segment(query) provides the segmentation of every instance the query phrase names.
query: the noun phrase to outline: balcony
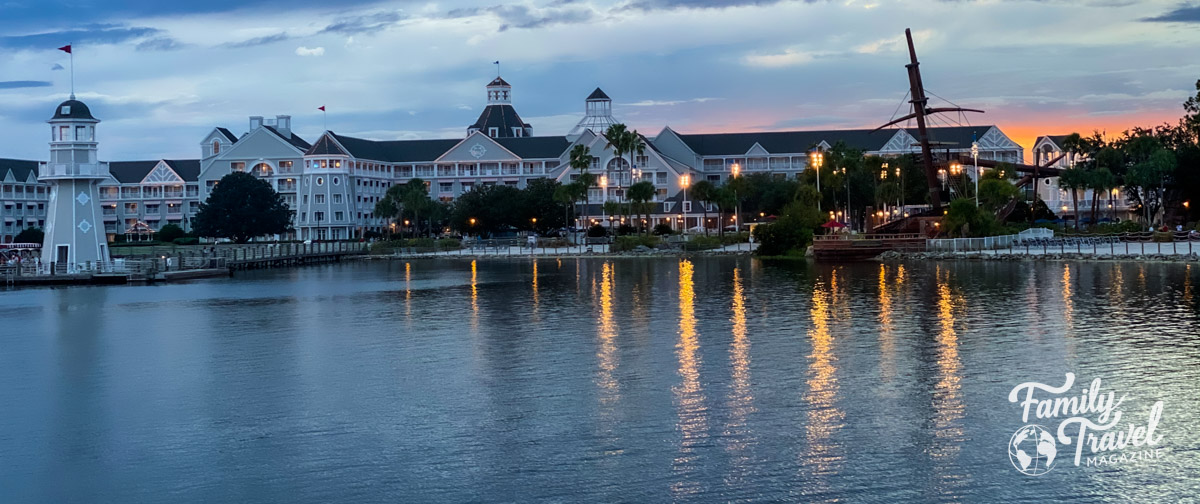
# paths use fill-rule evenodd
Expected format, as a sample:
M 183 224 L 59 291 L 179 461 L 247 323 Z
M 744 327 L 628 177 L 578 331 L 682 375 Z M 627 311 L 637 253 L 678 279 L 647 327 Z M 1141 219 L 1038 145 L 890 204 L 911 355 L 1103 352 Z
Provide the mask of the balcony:
M 297 189 L 297 185 L 295 181 L 289 182 L 285 180 L 278 180 L 277 187 L 279 192 L 295 192 Z
M 110 175 L 107 164 L 101 163 L 75 164 L 61 164 L 39 163 L 38 176 L 39 180 L 70 178 L 106 178 Z

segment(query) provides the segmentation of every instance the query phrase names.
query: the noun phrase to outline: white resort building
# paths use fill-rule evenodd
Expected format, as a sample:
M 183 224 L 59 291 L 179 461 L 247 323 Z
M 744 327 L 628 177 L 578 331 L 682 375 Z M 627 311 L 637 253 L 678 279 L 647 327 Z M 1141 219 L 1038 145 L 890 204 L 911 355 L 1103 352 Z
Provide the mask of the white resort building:
M 1093 209 L 1093 189 L 1078 190 L 1077 199 L 1072 197 L 1071 191 L 1060 186 L 1058 176 L 1039 179 L 1037 191 L 1038 197 L 1044 201 L 1050 210 L 1065 219 L 1072 220 L 1079 218 L 1087 222 Z M 1042 165 L 1054 160 L 1062 154 L 1063 158 L 1048 166 L 1065 169 L 1085 160 L 1076 154 L 1066 152 L 1062 145 L 1068 135 L 1048 135 L 1037 137 L 1032 152 L 1037 164 Z M 1097 221 L 1101 222 L 1105 219 L 1116 221 L 1131 218 L 1136 209 L 1131 207 L 1121 187 L 1111 189 L 1099 196 Z M 1074 207 L 1078 201 L 1078 208 Z
M 566 183 L 579 176 L 569 165 L 569 153 L 576 144 L 588 145 L 593 158 L 589 171 L 601 175 L 602 186 L 591 189 L 589 215 L 600 215 L 604 200 L 623 200 L 626 188 L 638 180 L 650 180 L 656 187 L 654 222 L 685 220 L 687 228 L 700 225 L 700 208 L 685 200 L 681 181 L 724 181 L 736 165 L 743 174 L 768 173 L 778 177 L 794 177 L 807 169 L 811 150 L 829 148 L 839 142 L 873 155 L 894 156 L 917 153 L 915 132 L 904 129 L 710 133 L 684 133 L 665 126 L 655 137 L 644 137 L 647 148 L 630 166 L 628 155 L 617 157 L 601 133 L 614 122 L 611 98 L 598 87 L 584 99 L 584 117 L 567 135 L 534 136 L 534 127 L 522 120 L 513 105 L 512 85 L 498 77 L 486 84 L 487 104 L 476 122 L 467 127 L 466 138 L 418 140 L 371 140 L 326 131 L 310 143 L 294 134 L 290 116 L 250 117 L 248 131 L 240 136 L 223 127 L 213 128 L 200 142 L 200 159 L 109 162 L 111 177 L 99 185 L 104 228 L 110 240 L 116 235 L 145 233 L 172 222 L 188 230 L 198 207 L 222 176 L 243 170 L 270 182 L 293 210 L 294 234 L 282 238 L 306 239 L 354 239 L 369 231 L 382 231 L 389 223 L 372 211 L 389 186 L 417 178 L 425 180 L 432 198 L 449 201 L 477 186 L 493 184 L 523 187 L 532 178 L 550 178 Z M 8 242 L 25 227 L 44 226 L 47 186 L 36 179 L 36 161 L 0 159 L 0 221 L 0 240 Z M 1023 149 L 996 127 L 995 126 L 930 128 L 930 134 L 941 152 L 969 154 L 973 140 L 980 144 L 980 158 L 1023 163 Z

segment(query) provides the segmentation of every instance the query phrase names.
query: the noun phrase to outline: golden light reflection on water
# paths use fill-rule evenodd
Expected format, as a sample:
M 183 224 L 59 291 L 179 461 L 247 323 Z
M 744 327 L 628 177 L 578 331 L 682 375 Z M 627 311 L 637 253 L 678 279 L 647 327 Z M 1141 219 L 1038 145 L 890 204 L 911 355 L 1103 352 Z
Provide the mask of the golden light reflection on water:
M 808 356 L 809 364 L 806 383 L 807 390 L 803 398 L 807 404 L 806 450 L 802 461 L 814 483 L 815 491 L 829 491 L 826 476 L 839 472 L 845 456 L 834 437 L 844 425 L 845 414 L 838 406 L 839 385 L 837 376 L 836 359 L 833 352 L 834 339 L 829 326 L 832 313 L 832 302 L 836 297 L 837 274 L 834 270 L 828 291 L 820 280 L 814 285 L 810 306 L 810 318 L 813 326 L 808 332 L 812 350 Z
M 963 299 L 950 288 L 949 281 L 950 274 L 939 265 L 936 270 L 937 314 L 940 330 L 936 338 L 937 378 L 934 389 L 932 405 L 933 409 L 933 435 L 929 452 L 932 458 L 939 491 L 942 495 L 953 495 L 958 487 L 966 483 L 964 475 L 954 473 L 965 435 L 963 420 L 965 413 L 962 388 L 962 365 L 959 355 L 955 311 L 963 306 Z
M 1072 286 L 1071 269 L 1069 264 L 1063 264 L 1062 293 L 1064 309 L 1064 319 L 1066 323 L 1067 335 L 1072 337 L 1074 328 L 1073 323 L 1073 305 Z
M 679 497 L 697 494 L 702 486 L 695 473 L 700 467 L 698 447 L 704 444 L 708 436 L 707 413 L 699 372 L 700 361 L 694 309 L 695 294 L 694 289 L 694 266 L 690 261 L 682 260 L 678 263 L 679 285 L 679 341 L 676 347 L 679 364 L 678 372 L 682 380 L 674 389 L 678 418 L 677 428 L 681 435 L 679 451 L 674 460 L 673 469 L 681 478 L 670 486 L 674 494 Z
M 745 297 L 740 267 L 733 270 L 732 329 L 733 338 L 730 348 L 731 374 L 731 388 L 728 398 L 729 419 L 723 434 L 730 440 L 726 448 L 731 454 L 731 463 L 734 469 L 734 484 L 739 483 L 746 474 L 750 458 L 747 450 L 755 443 L 752 431 L 747 426 L 747 417 L 755 411 L 750 372 L 750 342 L 747 335 Z
M 1191 273 L 1192 265 L 1188 263 L 1185 267 L 1184 285 L 1183 294 L 1183 299 L 1188 306 L 1191 307 L 1193 303 L 1193 288 L 1191 278 L 1192 271 Z
M 614 375 L 618 362 L 615 339 L 617 335 L 617 328 L 614 320 L 613 297 L 614 280 L 612 264 L 605 262 L 602 267 L 601 281 L 599 286 L 600 294 L 600 314 L 598 322 L 598 349 L 597 356 L 599 362 L 596 383 L 600 390 L 600 400 L 602 405 L 610 406 L 619 399 L 618 383 Z
M 880 377 L 882 382 L 889 383 L 896 376 L 895 353 L 895 340 L 893 316 L 893 300 L 888 288 L 887 275 L 887 266 L 881 263 L 879 267 L 878 280 L 878 296 L 880 333 L 879 337 L 880 347 Z M 897 285 L 902 281 L 903 271 L 903 266 L 898 266 L 897 279 Z
M 471 303 L 472 311 L 471 326 L 472 330 L 477 330 L 479 321 L 478 289 L 477 284 L 477 262 L 472 259 L 471 266 Z
M 411 263 L 405 262 L 405 311 L 406 319 L 410 324 L 412 320 L 411 313 L 411 299 L 412 295 L 411 288 Z
M 538 275 L 538 260 L 533 260 L 532 283 L 532 291 L 533 313 L 535 317 L 538 313 L 539 305 L 539 288 L 538 284 L 539 280 Z

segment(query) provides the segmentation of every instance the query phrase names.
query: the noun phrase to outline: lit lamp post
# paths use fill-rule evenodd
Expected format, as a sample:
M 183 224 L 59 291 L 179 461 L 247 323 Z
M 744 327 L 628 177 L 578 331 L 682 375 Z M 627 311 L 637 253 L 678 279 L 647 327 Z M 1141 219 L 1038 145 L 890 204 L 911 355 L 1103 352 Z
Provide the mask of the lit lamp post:
M 978 157 L 979 149 L 978 142 L 973 142 L 971 148 L 971 154 L 972 154 L 975 171 L 975 198 L 976 206 L 979 207 L 979 193 L 978 195 L 979 187 L 980 171 L 978 163 Z
M 687 230 L 686 225 L 687 224 L 686 215 L 688 212 L 688 201 L 687 190 L 690 184 L 690 174 L 684 174 L 680 176 L 680 184 L 683 189 L 684 197 L 683 204 L 682 229 L 685 235 Z
M 810 155 L 810 163 L 816 172 L 816 185 L 818 193 L 818 210 L 821 211 L 821 201 L 820 176 L 819 168 L 823 162 L 823 153 L 817 148 L 814 149 Z
M 854 230 L 853 229 L 850 216 L 850 182 L 847 169 L 846 167 L 841 168 L 841 172 L 846 180 L 847 195 L 847 199 L 845 211 L 845 222 L 850 230 Z M 835 170 L 836 173 L 836 167 Z
M 740 215 L 740 200 L 737 194 L 736 186 L 734 186 L 735 208 L 734 225 L 735 223 L 735 233 L 739 233 L 741 224 L 739 219 Z M 731 168 L 731 177 L 734 178 L 738 177 L 740 173 L 740 166 L 738 163 L 734 163 Z M 740 250 L 740 242 L 738 242 L 738 250 Z

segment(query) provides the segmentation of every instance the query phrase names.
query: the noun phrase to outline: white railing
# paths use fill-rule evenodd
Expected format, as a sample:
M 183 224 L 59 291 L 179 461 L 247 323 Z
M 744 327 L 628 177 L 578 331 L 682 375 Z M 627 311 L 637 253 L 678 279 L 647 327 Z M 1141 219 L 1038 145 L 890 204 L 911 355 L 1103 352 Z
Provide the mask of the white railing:
M 926 251 L 953 252 L 960 252 L 1005 249 L 1025 240 L 1041 238 L 1052 238 L 1054 234 L 1052 230 L 1043 228 L 1031 228 L 1023 231 L 1018 234 L 975 238 L 933 239 L 927 239 L 926 246 Z

